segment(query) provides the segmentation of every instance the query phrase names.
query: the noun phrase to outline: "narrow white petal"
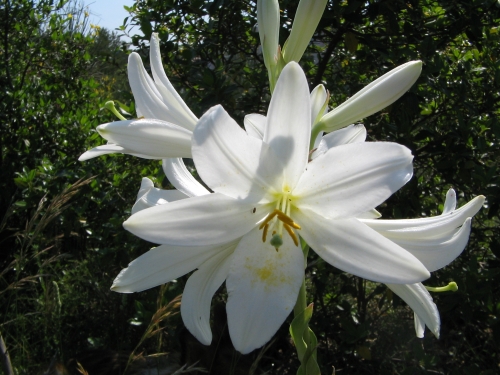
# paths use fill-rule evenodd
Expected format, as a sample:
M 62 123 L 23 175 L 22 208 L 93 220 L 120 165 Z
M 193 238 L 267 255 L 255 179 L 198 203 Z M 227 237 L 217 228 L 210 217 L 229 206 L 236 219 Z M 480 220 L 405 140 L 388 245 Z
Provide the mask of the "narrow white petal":
M 458 209 L 448 213 L 437 216 L 417 219 L 381 220 L 363 220 L 363 222 L 383 235 L 393 239 L 398 238 L 404 239 L 439 238 L 444 234 L 453 232 L 464 223 L 467 218 L 472 217 L 480 210 L 485 200 L 485 196 L 478 196 L 473 199 L 463 206 Z
M 142 178 L 141 186 L 135 203 L 130 213 L 134 214 L 144 209 L 171 202 L 178 200 L 187 198 L 188 196 L 181 192 L 175 189 L 170 190 L 166 190 L 155 188 L 152 181 L 148 178 Z
M 127 150 L 126 150 L 122 147 L 115 144 L 108 144 L 100 146 L 99 146 L 87 151 L 80 156 L 78 160 L 83 161 L 91 159 L 102 155 L 116 153 L 126 153 Z
M 111 288 L 112 290 L 123 293 L 130 293 L 142 291 L 173 280 L 197 268 L 204 262 L 216 254 L 226 251 L 229 246 L 234 248 L 235 242 L 231 243 L 214 246 L 194 246 L 196 247 L 164 245 L 153 248 L 130 263 L 127 268 L 123 269 L 115 279 Z
M 393 143 L 376 142 L 378 143 L 354 143 L 332 148 L 309 163 L 296 188 L 293 192 L 298 206 L 311 209 L 326 217 L 333 218 L 341 218 L 357 216 L 379 205 L 405 184 L 412 176 L 412 156 L 410 150 L 403 146 Z
M 198 246 L 219 244 L 231 241 L 242 236 L 248 232 L 270 212 L 271 208 L 264 205 L 255 205 L 251 202 L 243 202 L 217 193 L 184 199 L 143 210 L 133 215 L 123 224 L 125 229 L 142 238 L 154 243 L 188 246 Z
M 279 177 L 283 168 L 277 157 L 273 157 L 268 145 L 256 138 L 248 135 L 227 113 L 220 105 L 212 108 L 202 116 L 193 134 L 192 150 L 194 163 L 201 178 L 213 191 L 222 193 L 231 197 L 241 199 L 249 198 L 255 201 L 269 200 L 273 191 L 281 188 Z
M 168 116 L 168 108 L 163 101 L 163 99 L 154 82 L 147 73 L 143 65 L 141 58 L 137 53 L 134 52 L 129 55 L 128 66 L 128 75 L 129 81 L 135 101 L 138 116 L 147 118 L 164 120 L 165 121 L 170 121 L 173 119 Z
M 415 82 L 421 73 L 422 61 L 411 61 L 396 68 L 385 74 L 365 87 L 345 102 L 325 115 L 321 120 L 325 131 L 331 131 L 342 128 L 346 126 L 373 114 L 387 107 L 401 97 Z
M 352 124 L 342 129 L 334 131 L 322 137 L 320 142 L 312 156 L 312 160 L 313 159 L 326 152 L 331 148 L 347 144 L 354 143 L 358 143 L 365 142 L 367 133 L 365 127 L 361 124 Z
M 307 80 L 303 71 L 297 63 L 292 62 L 285 66 L 279 78 L 272 96 L 268 111 L 267 120 L 263 141 L 269 145 L 284 166 L 284 183 L 289 189 L 293 189 L 305 169 L 309 154 L 309 143 L 311 130 L 310 97 Z
M 192 131 L 194 128 L 198 119 L 192 112 L 171 84 L 165 73 L 161 59 L 158 35 L 157 33 L 153 33 L 151 37 L 150 48 L 150 55 L 151 69 L 156 86 L 168 108 L 169 112 L 172 117 L 170 121 Z
M 425 323 L 414 311 L 414 323 L 416 334 L 416 335 L 418 338 L 422 338 L 424 337 L 425 329 Z
M 181 314 L 186 327 L 203 345 L 210 345 L 212 338 L 212 333 L 210 327 L 210 309 L 212 297 L 224 281 L 228 274 L 232 258 L 231 256 L 237 244 L 233 241 L 232 245 L 214 255 L 203 263 L 196 272 L 190 276 L 185 286 L 182 298 L 181 307 Z
M 277 252 L 268 242 L 262 243 L 261 238 L 262 232 L 257 228 L 242 238 L 233 255 L 232 263 L 226 284 L 228 293 L 227 311 L 229 332 L 235 348 L 244 355 L 268 342 L 283 323 L 294 307 L 304 274 L 304 259 L 301 249 L 294 245 L 290 237 L 285 234 L 283 239 L 284 243 Z
M 412 283 L 424 280 L 431 275 L 418 259 L 396 244 L 377 233 L 356 219 L 329 220 L 311 211 L 302 209 L 292 211 L 292 217 L 302 228 L 299 233 L 319 256 L 332 265 L 342 270 L 370 280 L 388 283 Z
M 387 284 L 387 286 L 410 306 L 418 317 L 434 334 L 439 339 L 440 323 L 440 318 L 438 309 L 429 293 L 421 283 L 407 285 L 403 284 Z M 423 331 L 420 327 L 422 322 L 418 322 L 417 330 L 416 331 L 418 337 L 423 337 Z
M 182 159 L 183 158 L 170 158 L 168 159 L 163 159 L 162 164 L 163 170 L 170 183 L 179 191 L 190 197 L 205 195 L 211 193 L 206 188 L 193 177 L 191 173 L 186 167 Z
M 471 218 L 467 218 L 460 228 L 451 233 L 447 233 L 437 238 L 414 237 L 406 239 L 400 237 L 394 238 L 386 236 L 391 240 L 408 251 L 421 261 L 430 272 L 440 269 L 447 265 L 457 258 L 463 251 L 467 245 L 471 229 Z
M 244 119 L 244 125 L 245 129 L 249 135 L 257 138 L 261 140 L 263 139 L 264 132 L 266 124 L 266 118 L 264 115 L 256 114 L 247 114 Z
M 133 153 L 148 155 L 149 157 L 159 159 L 171 157 L 191 157 L 191 132 L 179 126 L 163 121 L 152 119 L 141 119 L 137 120 L 118 121 L 100 125 L 97 128 L 100 135 L 107 140 L 120 146 Z

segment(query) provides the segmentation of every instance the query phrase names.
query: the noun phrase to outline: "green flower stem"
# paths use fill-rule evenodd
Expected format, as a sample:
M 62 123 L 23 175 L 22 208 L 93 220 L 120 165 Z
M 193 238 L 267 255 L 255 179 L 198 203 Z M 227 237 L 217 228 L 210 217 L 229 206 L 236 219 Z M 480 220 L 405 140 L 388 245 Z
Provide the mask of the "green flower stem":
M 321 122 L 317 122 L 312 128 L 311 133 L 311 137 L 310 142 L 309 151 L 312 151 L 314 147 L 314 142 L 315 144 L 316 139 L 319 134 L 323 129 L 322 124 Z
M 126 120 L 126 118 L 119 113 L 116 108 L 113 101 L 109 101 L 107 102 L 106 102 L 104 107 L 114 114 L 117 117 L 121 120 Z
M 305 282 L 305 272 L 304 276 L 294 309 L 294 318 L 290 327 L 290 333 L 294 342 L 301 365 L 297 371 L 297 375 L 320 375 L 320 371 L 317 362 L 317 354 L 316 350 L 317 344 L 317 339 L 314 333 L 309 327 L 309 322 L 312 316 L 313 308 L 313 304 L 307 305 L 307 300 Z M 307 258 L 309 247 L 302 238 L 301 245 L 303 251 L 305 268 L 307 264 Z

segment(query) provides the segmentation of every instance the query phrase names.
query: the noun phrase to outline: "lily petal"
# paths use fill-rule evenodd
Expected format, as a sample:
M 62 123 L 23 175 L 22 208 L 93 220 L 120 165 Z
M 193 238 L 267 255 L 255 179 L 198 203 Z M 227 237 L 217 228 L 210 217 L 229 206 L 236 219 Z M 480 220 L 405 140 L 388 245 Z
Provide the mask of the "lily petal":
M 187 198 L 187 195 L 175 189 L 170 190 L 166 190 L 155 188 L 153 182 L 148 178 L 143 178 L 141 183 L 141 187 L 138 194 L 136 202 L 132 208 L 131 213 L 134 214 L 144 209 L 171 202 L 178 200 Z
M 194 178 L 183 162 L 182 158 L 170 158 L 168 159 L 163 159 L 162 164 L 163 170 L 170 183 L 179 191 L 190 197 L 205 195 L 210 193 L 205 187 Z
M 126 150 L 122 147 L 118 145 L 110 143 L 108 143 L 108 144 L 100 146 L 98 146 L 87 151 L 80 156 L 78 160 L 83 161 L 87 160 L 103 155 L 107 154 L 120 153 L 127 153 L 127 150 Z
M 293 62 L 286 65 L 279 78 L 270 102 L 264 136 L 264 142 L 270 146 L 283 165 L 284 182 L 290 190 L 294 188 L 304 170 L 308 160 L 311 128 L 311 116 L 310 97 L 307 80 L 303 71 L 297 63 Z
M 165 73 L 161 59 L 158 34 L 154 32 L 151 37 L 150 50 L 151 69 L 156 86 L 168 108 L 170 121 L 192 131 L 196 127 L 197 118 L 179 95 L 170 82 Z
M 404 240 L 412 239 L 417 240 L 424 238 L 430 239 L 433 238 L 438 238 L 442 236 L 453 232 L 465 222 L 467 218 L 472 217 L 480 210 L 483 205 L 485 200 L 485 196 L 477 196 L 466 204 L 458 209 L 448 213 L 437 216 L 415 219 L 381 220 L 362 220 L 364 223 L 383 235 L 389 237 L 393 240 L 398 238 Z
M 276 64 L 276 55 L 278 51 L 280 19 L 280 12 L 278 0 L 257 0 L 257 17 L 259 33 L 266 68 L 271 72 Z
M 403 284 L 387 284 L 387 286 L 410 306 L 414 310 L 416 317 L 416 327 L 417 337 L 423 337 L 423 331 L 422 322 L 432 331 L 437 338 L 439 338 L 440 324 L 440 319 L 439 312 L 430 294 L 421 283 L 407 285 Z
M 135 102 L 138 116 L 150 119 L 157 119 L 171 122 L 176 120 L 167 114 L 169 114 L 169 109 L 163 101 L 163 99 L 155 84 L 144 68 L 141 57 L 137 53 L 133 52 L 129 55 L 128 66 L 128 76 Z
M 173 280 L 197 268 L 208 259 L 232 246 L 234 249 L 235 243 L 210 246 L 178 246 L 164 245 L 153 248 L 130 263 L 127 268 L 123 269 L 115 279 L 111 288 L 115 292 L 128 293 L 139 292 Z
M 283 237 L 284 244 L 276 251 L 267 244 L 261 241 L 261 232 L 257 227 L 241 239 L 234 253 L 230 270 L 226 284 L 228 292 L 227 312 L 229 332 L 235 348 L 244 355 L 268 342 L 283 323 L 294 307 L 304 274 L 304 261 L 303 254 L 300 248 L 294 245 L 289 235 Z
M 264 115 L 256 114 L 250 114 L 245 116 L 244 121 L 244 125 L 245 129 L 249 135 L 257 138 L 261 140 L 263 139 L 266 123 L 266 118 Z
M 418 239 L 412 238 L 406 239 L 386 237 L 388 238 L 411 253 L 423 263 L 430 272 L 435 271 L 449 264 L 461 254 L 467 245 L 471 229 L 471 218 L 467 218 L 460 228 L 450 234 L 446 233 L 442 236 L 438 238 L 427 238 L 423 237 Z
M 190 276 L 185 286 L 182 298 L 181 307 L 181 314 L 186 327 L 203 345 L 210 345 L 212 338 L 212 333 L 210 327 L 210 309 L 212 297 L 225 280 L 229 272 L 233 253 L 238 241 L 231 243 L 203 263 L 196 272 Z
M 192 143 L 193 159 L 199 174 L 203 180 L 212 190 L 237 199 L 249 199 L 257 202 L 261 200 L 268 200 L 274 191 L 282 187 L 277 183 L 282 167 L 277 157 L 273 157 L 268 145 L 256 138 L 248 135 L 227 113 L 221 106 L 215 106 L 208 111 L 201 118 L 193 134 Z
M 329 220 L 310 210 L 292 211 L 292 217 L 302 227 L 300 234 L 317 254 L 331 265 L 350 273 L 370 280 L 387 283 L 412 283 L 421 281 L 428 278 L 430 274 L 421 262 L 411 254 L 396 244 L 377 233 L 356 219 Z
M 309 163 L 294 192 L 297 204 L 301 207 L 308 208 L 328 218 L 338 218 L 353 217 L 363 213 L 382 203 L 391 195 L 409 181 L 412 175 L 412 156 L 410 150 L 403 146 L 393 143 L 376 142 L 378 143 L 355 143 L 332 148 Z
M 217 193 L 180 200 L 164 205 L 156 206 L 139 212 L 131 216 L 123 225 L 126 229 L 137 236 L 154 243 L 187 246 L 199 246 L 220 244 L 234 240 L 249 232 L 252 228 L 270 212 L 270 208 L 264 205 L 256 206 L 251 202 L 244 202 Z
M 191 132 L 179 126 L 163 121 L 152 119 L 142 119 L 138 120 L 117 121 L 100 125 L 97 128 L 100 135 L 109 141 L 129 150 L 135 154 L 140 154 L 147 155 L 151 158 L 161 159 L 171 157 L 191 157 Z
M 421 73 L 422 65 L 422 61 L 411 61 L 396 68 L 385 74 L 365 87 L 339 106 L 332 110 L 321 119 L 322 128 L 327 132 L 339 129 L 371 115 L 385 108 L 394 102 L 407 92 L 416 81 Z

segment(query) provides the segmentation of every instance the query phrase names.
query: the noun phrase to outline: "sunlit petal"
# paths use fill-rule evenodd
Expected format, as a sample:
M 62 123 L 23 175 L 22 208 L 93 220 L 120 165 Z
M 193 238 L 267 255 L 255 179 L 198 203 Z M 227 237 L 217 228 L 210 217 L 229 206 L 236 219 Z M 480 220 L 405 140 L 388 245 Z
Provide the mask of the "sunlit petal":
M 416 323 L 416 327 L 417 337 L 423 337 L 422 322 L 432 331 L 437 338 L 439 338 L 440 324 L 440 316 L 437 307 L 429 293 L 421 283 L 407 285 L 403 284 L 387 284 L 388 287 L 402 299 L 412 308 L 419 319 Z
M 172 122 L 192 131 L 194 128 L 198 119 L 192 112 L 171 84 L 165 73 L 161 59 L 158 34 L 154 32 L 151 37 L 150 52 L 151 69 L 156 86 L 162 97 L 165 104 L 167 105 L 170 117 L 168 121 Z
M 160 159 L 171 157 L 191 157 L 191 132 L 174 124 L 154 119 L 137 120 L 118 121 L 100 125 L 97 128 L 100 135 L 109 141 L 116 144 L 134 153 L 147 155 L 151 157 Z
M 203 180 L 212 190 L 235 198 L 242 199 L 248 198 L 257 201 L 269 199 L 269 194 L 282 187 L 275 182 L 281 174 L 282 167 L 278 158 L 272 156 L 272 151 L 267 144 L 256 138 L 248 135 L 227 113 L 221 106 L 215 106 L 202 116 L 193 134 L 193 142 L 192 147 L 193 159 L 199 174 Z
M 190 246 L 200 246 L 225 243 L 240 237 L 251 230 L 271 209 L 266 206 L 256 206 L 252 203 L 236 200 L 217 193 L 184 199 L 167 204 L 153 207 L 139 212 L 133 215 L 123 224 L 125 229 L 142 238 L 154 243 Z
M 262 115 L 258 114 L 250 114 L 245 116 L 244 121 L 244 125 L 245 129 L 249 135 L 257 138 L 261 140 L 263 139 L 266 123 L 266 117 Z
M 366 132 L 366 128 L 361 124 L 352 124 L 344 128 L 330 133 L 322 137 L 319 143 L 316 147 L 315 151 L 312 155 L 312 159 L 313 159 L 324 153 L 330 149 L 330 148 L 352 143 L 360 143 L 365 141 L 367 133 Z
M 309 210 L 302 209 L 292 213 L 293 217 L 302 227 L 300 234 L 317 254 L 327 262 L 340 269 L 355 275 L 374 281 L 389 283 L 412 283 L 424 280 L 430 276 L 428 271 L 417 258 L 393 242 L 380 235 L 356 219 L 329 220 Z
M 266 343 L 275 334 L 286 318 L 292 311 L 295 304 L 304 273 L 304 259 L 301 249 L 293 244 L 289 236 L 283 236 L 284 244 L 276 251 L 266 243 L 261 242 L 261 232 L 256 228 L 241 239 L 233 255 L 232 263 L 226 284 L 228 292 L 227 312 L 229 332 L 235 348 L 243 354 L 248 353 Z
M 300 207 L 311 209 L 329 218 L 353 217 L 365 212 L 379 205 L 407 182 L 412 177 L 412 156 L 409 150 L 403 146 L 393 143 L 355 143 L 332 148 L 309 163 L 294 192 L 297 202 Z

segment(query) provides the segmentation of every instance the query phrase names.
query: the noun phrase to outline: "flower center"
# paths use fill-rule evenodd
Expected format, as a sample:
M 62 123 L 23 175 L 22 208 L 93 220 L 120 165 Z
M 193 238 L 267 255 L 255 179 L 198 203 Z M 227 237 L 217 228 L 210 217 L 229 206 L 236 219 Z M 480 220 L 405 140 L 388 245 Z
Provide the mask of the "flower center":
M 300 225 L 294 222 L 289 215 L 290 215 L 291 202 L 290 193 L 288 192 L 282 195 L 281 199 L 278 199 L 276 207 L 264 220 L 258 228 L 263 231 L 262 236 L 262 241 L 265 242 L 270 231 L 272 238 L 271 236 L 270 244 L 278 251 L 279 247 L 283 244 L 283 229 L 289 234 L 296 246 L 299 245 L 298 237 L 294 230 L 295 229 L 299 230 L 301 229 Z

